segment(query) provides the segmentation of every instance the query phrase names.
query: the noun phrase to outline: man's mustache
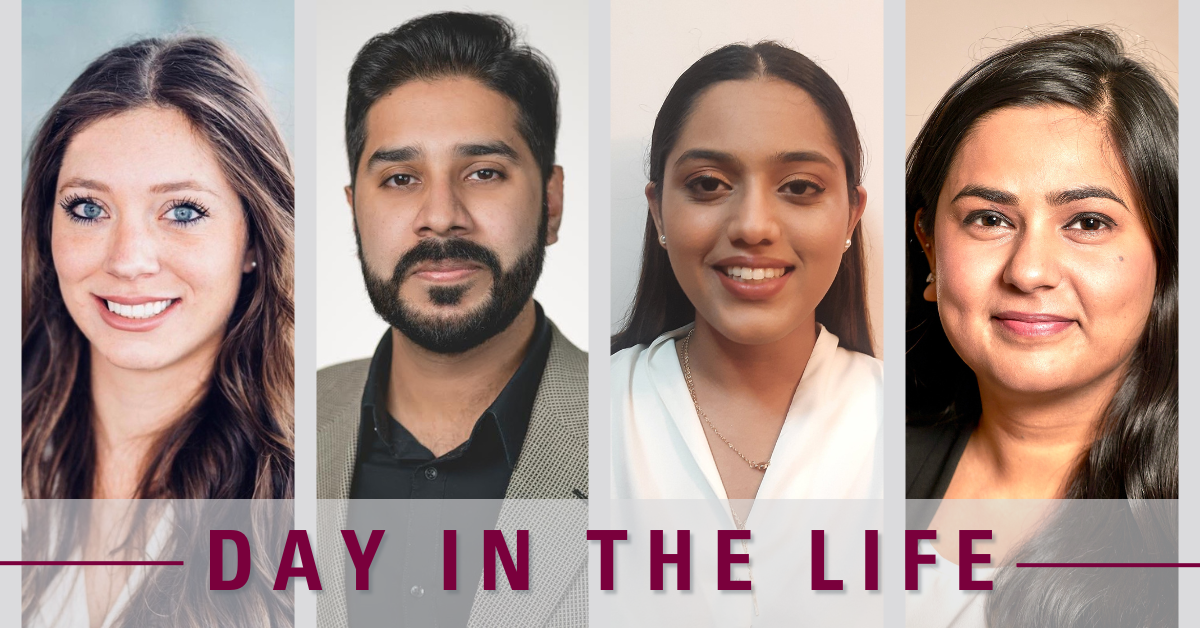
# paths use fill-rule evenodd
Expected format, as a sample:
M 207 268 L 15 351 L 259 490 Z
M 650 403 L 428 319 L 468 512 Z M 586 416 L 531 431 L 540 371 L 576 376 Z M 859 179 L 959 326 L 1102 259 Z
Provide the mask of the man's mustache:
M 397 263 L 391 278 L 391 283 L 398 286 L 417 264 L 425 262 L 435 262 L 449 260 L 457 260 L 473 262 L 486 266 L 492 273 L 494 277 L 498 277 L 502 270 L 497 256 L 493 251 L 475 242 L 460 238 L 449 238 L 445 239 L 425 239 L 406 252 Z

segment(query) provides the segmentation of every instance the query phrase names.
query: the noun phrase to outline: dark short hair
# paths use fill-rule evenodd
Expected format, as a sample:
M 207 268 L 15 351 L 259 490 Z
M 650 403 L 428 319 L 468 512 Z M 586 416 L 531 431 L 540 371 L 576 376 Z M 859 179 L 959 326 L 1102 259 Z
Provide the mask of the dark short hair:
M 842 91 L 828 74 L 805 55 L 772 41 L 763 41 L 753 45 L 731 44 L 710 52 L 698 60 L 679 77 L 664 100 L 654 124 L 649 155 L 649 178 L 661 200 L 666 162 L 699 98 L 710 87 L 720 82 L 769 78 L 786 81 L 807 93 L 821 111 L 842 157 L 850 202 L 859 203 L 858 188 L 864 168 L 864 156 L 851 109 Z M 665 249 L 658 244 L 657 228 L 648 214 L 644 235 L 641 272 L 634 301 L 621 331 L 611 337 L 610 348 L 612 353 L 640 344 L 648 344 L 661 334 L 694 321 L 695 309 L 678 283 Z M 873 356 L 866 300 L 866 265 L 863 248 L 862 227 L 860 223 L 852 230 L 851 241 L 831 286 L 816 308 L 816 319 L 839 338 L 839 346 Z
M 558 122 L 558 84 L 551 64 L 541 53 L 522 42 L 512 24 L 506 18 L 486 14 L 443 12 L 416 18 L 388 32 L 375 36 L 359 51 L 349 73 L 345 126 L 346 145 L 352 186 L 366 141 L 366 118 L 370 108 L 393 89 L 409 81 L 456 77 L 472 78 L 510 99 L 518 109 L 517 129 L 532 152 L 545 180 L 553 168 Z

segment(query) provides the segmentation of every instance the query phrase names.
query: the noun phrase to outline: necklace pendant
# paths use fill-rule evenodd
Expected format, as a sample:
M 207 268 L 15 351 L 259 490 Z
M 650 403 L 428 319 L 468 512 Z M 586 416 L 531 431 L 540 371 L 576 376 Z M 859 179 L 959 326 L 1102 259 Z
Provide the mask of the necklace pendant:
M 770 460 L 765 462 L 757 463 L 750 463 L 750 467 L 753 469 L 765 472 L 770 464 Z

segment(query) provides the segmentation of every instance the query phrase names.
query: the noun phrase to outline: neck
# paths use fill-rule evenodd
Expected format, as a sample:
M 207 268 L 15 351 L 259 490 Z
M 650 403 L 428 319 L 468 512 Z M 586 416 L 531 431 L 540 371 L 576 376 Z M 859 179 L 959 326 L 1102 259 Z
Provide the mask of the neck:
M 729 389 L 754 389 L 768 395 L 778 392 L 791 398 L 811 356 L 817 338 L 815 313 L 786 336 L 774 341 L 759 345 L 740 344 L 725 337 L 700 316 L 696 316 L 696 325 L 688 348 L 692 372 L 711 382 L 721 382 Z
M 439 354 L 420 347 L 393 328 L 391 332 L 393 340 L 387 406 L 390 413 L 399 420 L 403 417 L 437 421 L 439 417 L 478 416 L 490 405 L 521 364 L 532 338 L 536 321 L 536 311 L 532 298 L 509 327 L 478 346 L 460 354 Z
M 1011 487 L 1018 493 L 1060 497 L 1065 494 L 1071 474 L 1081 456 L 1085 455 L 1095 437 L 1104 412 L 1120 385 L 1123 373 L 1118 372 L 1082 389 L 1061 393 L 1040 395 L 1004 390 L 980 381 L 982 411 L 979 425 L 972 437 L 982 460 L 989 467 L 998 484 Z
M 94 498 L 134 498 L 148 461 L 150 450 L 158 436 L 194 405 L 207 388 L 219 346 L 203 347 L 186 358 L 168 366 L 151 370 L 132 370 L 116 366 L 92 347 L 90 354 L 91 362 L 90 377 L 96 439 L 97 465 L 93 488 Z

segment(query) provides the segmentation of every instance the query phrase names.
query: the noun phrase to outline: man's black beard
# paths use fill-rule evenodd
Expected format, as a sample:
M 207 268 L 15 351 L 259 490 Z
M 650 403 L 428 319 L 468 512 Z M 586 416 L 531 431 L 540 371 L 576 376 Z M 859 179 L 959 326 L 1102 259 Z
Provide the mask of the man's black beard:
M 536 242 L 521 255 L 510 270 L 504 271 L 493 251 L 475 242 L 461 238 L 425 239 L 404 254 L 387 280 L 377 277 L 366 265 L 356 224 L 355 234 L 367 292 L 377 314 L 414 343 L 432 352 L 443 354 L 460 354 L 477 346 L 508 328 L 532 296 L 543 265 L 548 224 L 547 208 L 544 200 Z M 485 301 L 469 312 L 452 318 L 429 317 L 421 315 L 408 306 L 400 295 L 401 285 L 413 267 L 422 262 L 445 260 L 471 261 L 485 266 L 492 274 L 492 287 Z M 464 285 L 429 287 L 427 296 L 435 306 L 453 306 L 459 303 L 469 288 Z

